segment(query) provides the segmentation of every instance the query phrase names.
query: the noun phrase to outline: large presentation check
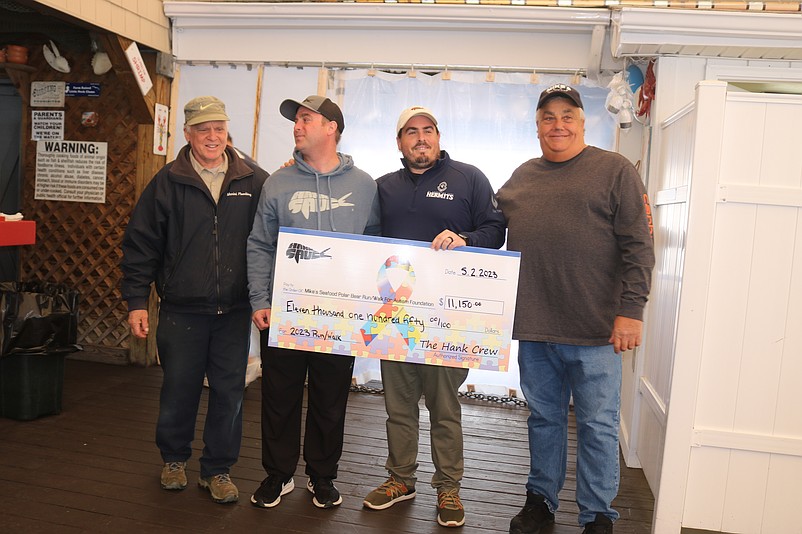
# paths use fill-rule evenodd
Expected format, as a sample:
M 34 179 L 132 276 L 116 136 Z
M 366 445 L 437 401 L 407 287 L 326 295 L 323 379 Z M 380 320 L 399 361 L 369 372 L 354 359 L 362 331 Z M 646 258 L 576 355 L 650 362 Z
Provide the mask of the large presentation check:
M 435 252 L 424 242 L 337 233 L 313 231 L 281 227 L 278 238 L 268 345 L 284 348 L 434 365 L 505 371 L 508 367 L 520 258 L 520 253 L 470 247 Z

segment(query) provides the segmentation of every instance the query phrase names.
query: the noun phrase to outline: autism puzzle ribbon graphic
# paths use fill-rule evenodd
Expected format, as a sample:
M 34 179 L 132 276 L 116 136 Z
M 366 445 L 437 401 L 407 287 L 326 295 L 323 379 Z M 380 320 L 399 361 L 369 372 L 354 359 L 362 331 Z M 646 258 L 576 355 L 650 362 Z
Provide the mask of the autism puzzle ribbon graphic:
M 401 260 L 394 254 L 388 258 L 379 269 L 377 279 L 379 293 L 384 303 L 373 315 L 373 319 L 366 322 L 360 330 L 366 346 L 370 344 L 384 329 L 390 323 L 394 324 L 409 348 L 414 348 L 420 336 L 420 331 L 408 322 L 403 322 L 398 318 L 403 316 L 405 311 L 403 306 L 410 298 L 415 280 L 414 270 L 408 260 Z M 394 290 L 388 276 L 387 269 L 400 269 L 407 272 L 398 289 Z

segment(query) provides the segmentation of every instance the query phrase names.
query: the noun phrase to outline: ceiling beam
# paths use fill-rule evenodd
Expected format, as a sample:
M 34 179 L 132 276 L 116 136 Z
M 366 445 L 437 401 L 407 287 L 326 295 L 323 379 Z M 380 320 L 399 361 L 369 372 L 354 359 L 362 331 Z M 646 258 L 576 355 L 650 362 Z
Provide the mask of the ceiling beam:
M 364 3 L 291 3 L 219 2 L 215 3 L 201 2 L 164 1 L 165 14 L 174 21 L 174 30 L 193 28 L 302 29 L 322 28 L 345 29 L 354 28 L 404 30 L 485 30 L 573 32 L 590 33 L 595 26 L 608 26 L 610 15 L 609 10 L 573 8 L 505 6 L 393 3 L 386 4 Z
M 802 56 L 802 17 L 783 14 L 686 10 L 666 10 L 624 7 L 613 11 L 611 22 L 611 52 L 614 57 L 669 54 L 684 55 L 695 55 L 692 51 L 706 55 L 712 54 L 718 57 L 736 57 L 733 52 L 739 50 L 749 50 L 752 57 L 778 57 L 777 51 L 782 51 L 779 58 L 798 59 Z

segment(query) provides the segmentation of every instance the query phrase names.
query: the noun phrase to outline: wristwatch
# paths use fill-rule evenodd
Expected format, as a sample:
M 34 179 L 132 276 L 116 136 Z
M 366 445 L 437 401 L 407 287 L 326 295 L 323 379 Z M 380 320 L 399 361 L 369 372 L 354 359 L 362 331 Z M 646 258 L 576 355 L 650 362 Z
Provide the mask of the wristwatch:
M 458 233 L 457 235 L 465 241 L 466 245 L 466 246 L 470 246 L 470 240 L 469 236 L 464 233 Z

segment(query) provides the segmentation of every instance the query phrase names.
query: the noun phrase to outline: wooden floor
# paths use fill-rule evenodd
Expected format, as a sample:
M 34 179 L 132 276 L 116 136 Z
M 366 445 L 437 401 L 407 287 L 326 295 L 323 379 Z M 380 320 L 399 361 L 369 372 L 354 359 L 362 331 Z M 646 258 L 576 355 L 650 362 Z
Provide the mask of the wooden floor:
M 283 497 L 280 506 L 269 510 L 254 508 L 248 501 L 264 475 L 260 461 L 259 382 L 248 387 L 244 408 L 244 438 L 240 460 L 231 473 L 241 492 L 241 502 L 231 505 L 213 504 L 205 491 L 197 488 L 199 439 L 188 467 L 190 485 L 181 493 L 161 490 L 158 481 L 161 461 L 153 440 L 162 370 L 118 366 L 67 359 L 66 364 L 62 413 L 25 422 L 0 418 L 0 533 L 70 533 L 209 532 L 213 531 L 335 533 L 442 533 L 448 531 L 435 522 L 435 492 L 427 483 L 433 473 L 428 442 L 428 418 L 423 408 L 418 497 L 381 512 L 362 509 L 362 498 L 384 479 L 385 442 L 383 397 L 375 394 L 353 392 L 349 401 L 345 445 L 337 483 L 345 502 L 335 509 L 321 510 L 312 505 L 302 465 L 297 468 L 295 491 Z M 466 524 L 459 533 L 508 533 L 509 521 L 522 506 L 528 461 L 525 408 L 464 399 L 465 477 L 461 494 L 466 510 Z M 622 517 L 615 525 L 616 534 L 649 533 L 654 500 L 640 470 L 628 469 L 622 465 L 621 490 L 615 505 Z M 570 470 L 552 534 L 577 534 L 574 468 Z M 574 435 L 569 448 L 569 464 L 575 460 Z M 204 419 L 199 415 L 198 436 Z

